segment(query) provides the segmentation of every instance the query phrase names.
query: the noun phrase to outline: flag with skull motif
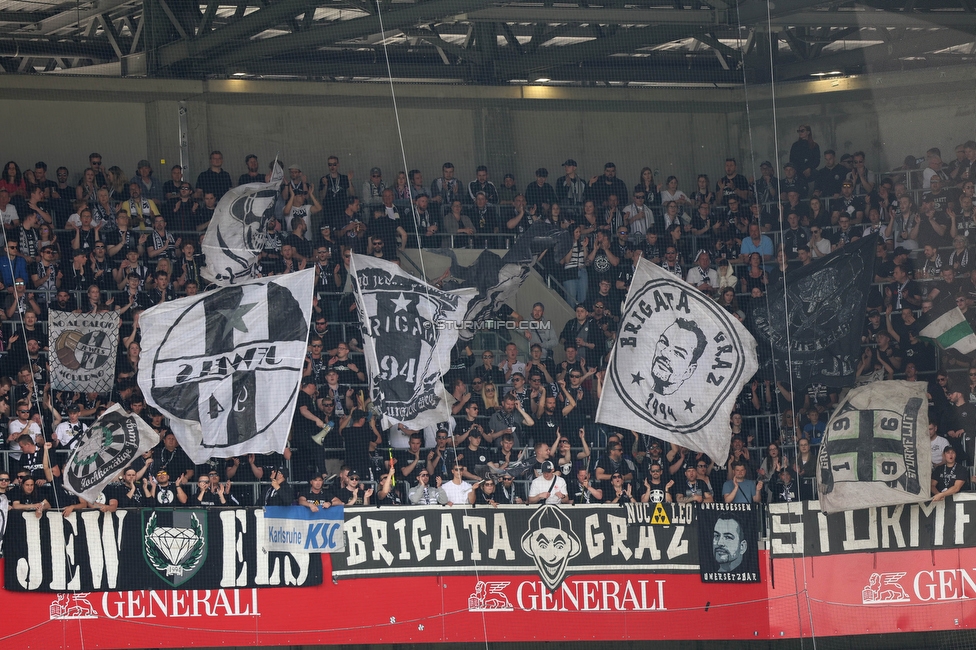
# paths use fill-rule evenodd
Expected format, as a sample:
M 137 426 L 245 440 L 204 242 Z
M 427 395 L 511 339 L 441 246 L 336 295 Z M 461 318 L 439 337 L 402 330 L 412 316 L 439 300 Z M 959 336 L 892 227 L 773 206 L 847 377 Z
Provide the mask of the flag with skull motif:
M 163 303 L 142 313 L 143 349 L 138 382 L 148 403 L 166 415 L 183 449 L 194 463 L 201 464 L 211 457 L 226 458 L 252 453 L 282 452 L 287 442 L 305 358 L 314 284 L 314 269 L 224 287 L 207 293 Z
M 267 234 L 267 224 L 274 218 L 274 208 L 283 176 L 282 167 L 275 161 L 270 181 L 266 183 L 250 183 L 233 188 L 224 194 L 217 205 L 201 245 L 206 264 L 201 270 L 201 275 L 210 282 L 220 285 L 234 284 L 251 279 L 257 275 L 258 256 L 263 251 Z

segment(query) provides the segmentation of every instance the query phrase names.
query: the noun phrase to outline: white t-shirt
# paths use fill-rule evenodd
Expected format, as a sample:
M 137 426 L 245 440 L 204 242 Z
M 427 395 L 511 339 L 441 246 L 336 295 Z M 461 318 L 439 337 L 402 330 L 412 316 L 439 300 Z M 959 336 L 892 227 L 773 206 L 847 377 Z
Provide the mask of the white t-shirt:
M 55 432 L 55 433 L 60 445 L 67 448 L 75 434 L 79 429 L 82 433 L 88 429 L 88 425 L 80 421 L 73 425 L 67 420 L 60 422 Z M 78 427 L 76 429 L 72 427 Z
M 933 467 L 943 463 L 944 462 L 943 453 L 946 448 L 950 446 L 949 442 L 943 436 L 937 436 L 933 439 L 931 439 L 931 458 Z
M 15 221 L 19 221 L 19 216 L 15 206 L 13 204 L 9 204 L 2 210 L 0 210 L 0 218 L 4 225 L 10 225 Z
M 568 496 L 568 490 L 565 480 L 561 477 L 555 474 L 553 478 L 548 479 L 543 475 L 534 479 L 530 485 L 529 498 L 539 495 L 545 492 L 550 492 L 549 496 L 546 498 L 545 503 L 550 504 L 558 504 L 562 503 L 561 497 L 556 494 L 560 493 Z M 553 485 L 553 480 L 555 480 L 555 484 Z M 553 486 L 551 490 L 550 489 L 551 484 Z
M 40 428 L 36 422 L 30 420 L 25 424 L 18 419 L 12 419 L 8 425 L 8 431 L 11 438 L 16 434 L 18 438 L 25 430 L 34 435 L 36 441 L 38 436 L 42 433 Z M 22 455 L 19 444 L 14 437 L 13 441 L 8 443 L 11 451 L 10 457 L 14 460 L 19 461 Z
M 449 503 L 458 504 L 463 504 L 467 503 L 468 495 L 472 489 L 472 485 L 467 482 L 462 480 L 461 484 L 456 484 L 452 481 L 442 483 L 441 487 L 446 494 Z

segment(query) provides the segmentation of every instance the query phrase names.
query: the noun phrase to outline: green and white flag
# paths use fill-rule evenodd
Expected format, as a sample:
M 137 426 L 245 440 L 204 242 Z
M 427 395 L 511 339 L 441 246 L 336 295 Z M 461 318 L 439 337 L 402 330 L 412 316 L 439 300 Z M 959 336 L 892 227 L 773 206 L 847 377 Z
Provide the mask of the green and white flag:
M 958 308 L 954 306 L 952 308 L 933 320 L 920 332 L 920 336 L 934 340 L 942 349 L 952 349 L 962 354 L 968 354 L 976 350 L 976 335 L 972 327 Z

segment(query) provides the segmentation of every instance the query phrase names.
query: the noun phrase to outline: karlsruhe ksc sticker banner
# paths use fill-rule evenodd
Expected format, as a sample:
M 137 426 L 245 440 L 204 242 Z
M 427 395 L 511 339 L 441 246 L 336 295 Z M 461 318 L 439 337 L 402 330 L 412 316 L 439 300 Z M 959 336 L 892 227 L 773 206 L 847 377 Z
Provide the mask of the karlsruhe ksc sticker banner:
M 736 397 L 758 368 L 755 340 L 740 322 L 710 298 L 680 278 L 641 258 L 638 264 L 625 305 L 596 418 L 600 422 L 652 435 L 706 454 L 715 460 L 727 457 L 730 445 L 729 419 Z
M 262 548 L 267 551 L 281 551 L 303 553 L 336 553 L 344 550 L 344 537 L 343 532 L 344 506 L 319 507 L 315 513 L 307 506 L 265 506 L 264 511 L 264 530 L 258 531 L 259 538 L 262 539 Z
M 279 195 L 283 174 L 281 166 L 275 161 L 270 181 L 266 183 L 252 183 L 238 186 L 227 191 L 219 201 L 200 246 L 207 262 L 201 270 L 201 275 L 210 282 L 223 286 L 249 280 L 257 275 L 256 268 L 267 237 L 267 224 L 274 216 L 274 206 Z
M 551 592 L 557 590 L 567 576 L 578 573 L 637 573 L 644 571 L 671 573 L 696 573 L 700 570 L 694 508 L 678 504 L 664 504 L 672 525 L 651 525 L 646 504 L 630 504 L 633 508 L 598 506 L 556 506 L 547 504 L 540 507 L 510 506 L 468 509 L 418 506 L 414 508 L 345 509 L 346 552 L 331 554 L 334 577 L 341 578 L 460 573 L 534 573 Z
M 304 553 L 268 553 L 261 548 L 260 533 L 266 533 L 262 509 L 187 508 L 148 509 L 120 509 L 113 513 L 77 511 L 65 517 L 58 511 L 38 519 L 33 512 L 12 511 L 5 538 L 5 588 L 14 591 L 74 592 L 182 589 L 216 589 L 316 585 L 322 582 L 322 567 L 319 555 Z
M 878 381 L 851 390 L 834 411 L 827 423 L 823 442 L 820 447 L 818 461 L 820 507 L 826 512 L 927 501 L 931 499 L 931 446 L 928 434 L 928 413 L 927 384 L 920 382 L 894 381 Z
M 51 385 L 53 390 L 106 393 L 111 391 L 114 385 L 119 333 L 119 315 L 114 312 L 76 314 L 68 312 L 52 311 L 49 318 L 49 339 L 54 352 L 50 356 Z
M 314 282 L 314 268 L 295 273 L 270 277 L 220 288 L 200 295 L 162 303 L 142 313 L 143 349 L 138 383 L 148 403 L 165 413 L 182 448 L 197 465 L 212 457 L 224 458 L 253 453 L 282 452 L 287 442 L 305 358 Z
M 117 479 L 119 473 L 143 453 L 150 450 L 159 443 L 159 436 L 143 418 L 129 414 L 117 403 L 108 409 L 82 434 L 78 445 L 71 453 L 64 467 L 64 488 L 91 503 L 95 502 L 99 494 L 108 484 Z
M 451 414 L 447 402 L 442 377 L 450 368 L 450 354 L 458 338 L 461 321 L 468 303 L 477 292 L 473 289 L 450 292 L 442 291 L 406 273 L 396 264 L 369 256 L 353 255 L 350 266 L 355 279 L 354 287 L 364 334 L 364 349 L 370 380 L 370 393 L 374 404 L 383 415 L 383 427 L 387 428 L 402 423 L 413 429 L 420 429 L 448 420 Z

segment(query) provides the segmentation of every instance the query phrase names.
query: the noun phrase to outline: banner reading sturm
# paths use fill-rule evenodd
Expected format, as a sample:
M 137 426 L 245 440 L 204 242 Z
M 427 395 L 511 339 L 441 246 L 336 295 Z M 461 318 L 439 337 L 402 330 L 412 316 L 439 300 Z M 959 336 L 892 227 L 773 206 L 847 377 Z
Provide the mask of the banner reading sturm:
M 55 390 L 107 393 L 113 389 L 119 333 L 119 316 L 115 312 L 76 314 L 67 312 L 51 311 L 49 323 L 49 338 L 53 352 L 50 356 L 51 386 Z
M 120 509 L 113 513 L 78 511 L 64 517 L 60 511 L 50 511 L 39 520 L 33 512 L 11 511 L 5 538 L 5 589 L 15 591 L 75 592 L 184 589 L 195 590 L 287 586 L 310 586 L 322 582 L 322 562 L 307 553 L 268 553 L 261 548 L 258 536 L 263 529 L 264 514 L 261 509 L 217 509 L 181 508 L 177 509 Z

